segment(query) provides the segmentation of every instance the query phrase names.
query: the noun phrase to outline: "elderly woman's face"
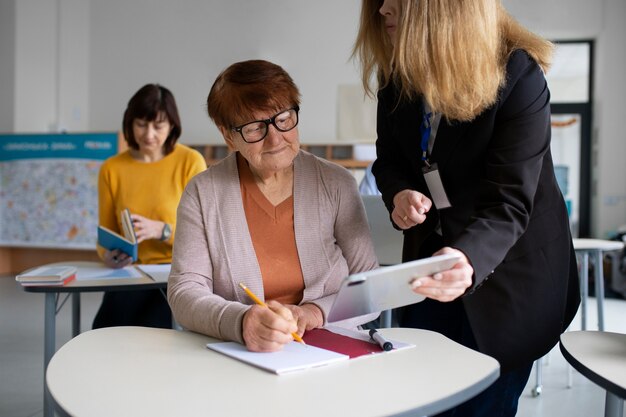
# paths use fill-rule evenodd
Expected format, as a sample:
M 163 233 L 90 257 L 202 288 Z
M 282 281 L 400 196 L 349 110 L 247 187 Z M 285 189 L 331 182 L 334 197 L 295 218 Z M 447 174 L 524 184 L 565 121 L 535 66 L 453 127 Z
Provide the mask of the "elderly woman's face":
M 251 120 L 242 124 L 235 130 L 220 128 L 229 146 L 234 150 L 239 152 L 247 160 L 252 171 L 257 174 L 263 176 L 289 168 L 297 154 L 300 147 L 298 130 L 296 126 L 298 120 L 297 110 L 286 108 L 275 112 L 267 111 L 255 111 Z M 258 139 L 263 136 L 256 131 L 259 129 L 265 129 L 267 126 L 267 131 L 263 139 Z M 272 120 L 268 123 L 262 122 Z M 257 140 L 253 143 L 247 143 Z

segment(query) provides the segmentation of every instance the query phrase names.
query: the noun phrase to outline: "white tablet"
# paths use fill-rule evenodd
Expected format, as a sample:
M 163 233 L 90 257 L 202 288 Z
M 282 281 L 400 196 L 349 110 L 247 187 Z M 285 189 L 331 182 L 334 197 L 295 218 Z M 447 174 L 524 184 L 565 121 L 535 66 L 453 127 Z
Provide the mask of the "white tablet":
M 410 282 L 417 277 L 428 276 L 449 269 L 461 259 L 458 255 L 449 254 L 435 256 L 391 266 L 382 267 L 369 271 L 350 275 L 343 280 L 342 284 L 327 318 L 327 322 L 335 322 L 359 316 L 404 306 L 422 301 L 424 297 L 413 292 L 410 287 Z

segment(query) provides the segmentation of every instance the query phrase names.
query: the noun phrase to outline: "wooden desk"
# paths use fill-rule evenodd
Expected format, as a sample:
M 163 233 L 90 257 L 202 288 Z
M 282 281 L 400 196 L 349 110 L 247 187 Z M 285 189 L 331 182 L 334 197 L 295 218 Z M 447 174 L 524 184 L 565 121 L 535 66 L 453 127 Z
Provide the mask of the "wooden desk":
M 626 335 L 615 333 L 595 331 L 573 331 L 562 334 L 560 340 L 560 349 L 566 359 L 573 367 L 590 380 L 606 390 L 605 417 L 623 417 L 623 400 L 626 396 Z
M 495 359 L 464 347 L 437 333 L 424 330 L 395 328 L 380 330 L 387 338 L 414 343 L 417 347 L 372 357 L 355 359 L 327 366 L 280 376 L 256 368 L 207 349 L 205 344 L 218 340 L 191 332 L 137 327 L 117 327 L 88 331 L 69 341 L 53 356 L 47 371 L 47 385 L 61 415 L 84 416 L 190 416 L 194 415 L 291 417 L 351 415 L 356 416 L 430 415 L 447 409 L 475 396 L 496 380 L 499 375 L 499 364 Z
M 66 299 L 59 304 L 59 297 L 61 293 L 72 294 L 72 336 L 74 337 L 80 334 L 80 293 L 85 292 L 116 291 L 153 289 L 163 289 L 167 288 L 167 283 L 155 281 L 145 275 L 140 278 L 108 279 L 75 280 L 64 286 L 38 286 L 22 287 L 26 292 L 45 293 L 44 326 L 44 381 L 47 367 L 56 349 L 56 312 L 62 308 Z M 102 267 L 103 263 L 95 262 L 64 262 L 54 263 L 48 265 L 69 265 L 77 267 L 79 273 L 87 268 Z M 44 417 L 53 417 L 53 405 L 44 384 Z

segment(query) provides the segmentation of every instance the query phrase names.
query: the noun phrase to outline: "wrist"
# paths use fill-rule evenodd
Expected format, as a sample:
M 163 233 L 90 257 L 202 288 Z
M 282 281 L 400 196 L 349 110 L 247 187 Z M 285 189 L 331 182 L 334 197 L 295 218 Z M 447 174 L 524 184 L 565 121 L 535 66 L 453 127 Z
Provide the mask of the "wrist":
M 161 241 L 167 241 L 170 239 L 172 232 L 170 224 L 164 223 L 160 238 Z
M 323 314 L 321 310 L 317 305 L 310 303 L 306 303 L 299 306 L 303 309 L 308 313 L 309 318 L 310 322 L 316 324 L 312 327 L 315 328 L 322 327 L 324 324 L 324 318 Z

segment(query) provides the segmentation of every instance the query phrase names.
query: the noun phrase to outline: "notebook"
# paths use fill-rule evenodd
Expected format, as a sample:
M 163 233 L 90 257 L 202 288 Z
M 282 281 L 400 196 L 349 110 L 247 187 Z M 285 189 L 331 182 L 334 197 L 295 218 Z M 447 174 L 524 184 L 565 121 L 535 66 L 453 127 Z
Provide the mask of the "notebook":
M 283 350 L 274 352 L 251 352 L 243 345 L 236 342 L 225 342 L 211 343 L 207 344 L 207 348 L 239 360 L 262 369 L 272 372 L 279 375 L 326 365 L 343 361 L 348 360 L 350 356 L 313 346 L 302 344 L 294 341 L 285 345 Z
M 391 340 L 394 347 L 392 351 L 386 352 L 365 333 L 333 326 L 326 326 L 325 328 L 315 329 L 304 334 L 303 338 L 307 344 L 305 345 L 294 341 L 285 345 L 283 350 L 275 352 L 250 352 L 244 345 L 234 342 L 207 343 L 207 348 L 265 370 L 279 375 L 337 363 L 356 358 L 371 357 L 381 354 L 388 354 L 392 352 L 416 346 L 412 344 Z

